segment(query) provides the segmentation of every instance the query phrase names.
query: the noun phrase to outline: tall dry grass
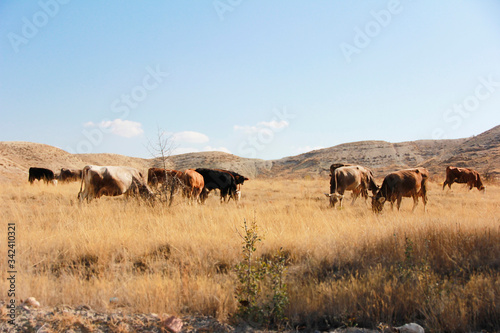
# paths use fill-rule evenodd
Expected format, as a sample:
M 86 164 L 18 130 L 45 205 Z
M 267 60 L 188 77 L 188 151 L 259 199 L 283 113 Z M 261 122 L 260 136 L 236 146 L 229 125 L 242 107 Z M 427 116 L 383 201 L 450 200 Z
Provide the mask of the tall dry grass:
M 219 204 L 217 197 L 210 197 L 205 205 L 190 205 L 181 197 L 176 198 L 172 207 L 157 205 L 153 207 L 141 201 L 105 197 L 82 206 L 76 200 L 79 184 L 48 186 L 41 184 L 17 186 L 4 184 L 0 189 L 0 198 L 3 239 L 6 240 L 6 222 L 16 222 L 17 298 L 35 297 L 46 306 L 87 304 L 96 309 L 106 310 L 118 307 L 126 311 L 204 314 L 226 320 L 237 310 L 234 296 L 235 278 L 232 266 L 240 260 L 242 241 L 239 235 L 244 219 L 256 221 L 264 238 L 257 251 L 258 255 L 269 255 L 282 247 L 288 256 L 287 280 L 290 302 L 287 315 L 293 325 L 320 328 L 343 325 L 374 327 L 380 322 L 397 325 L 413 320 L 434 331 L 500 330 L 500 187 L 489 186 L 485 195 L 454 184 L 451 192 L 441 190 L 437 184 L 431 184 L 427 213 L 420 202 L 415 212 L 411 214 L 412 199 L 404 199 L 401 211 L 391 211 L 388 204 L 381 215 L 374 215 L 365 200 L 359 200 L 351 207 L 348 203 L 342 210 L 329 208 L 324 192 L 328 191 L 328 180 L 257 180 L 244 184 L 241 204 Z M 1 260 L 1 290 L 7 288 L 5 260 Z M 3 240 L 0 255 L 6 259 L 6 246 Z

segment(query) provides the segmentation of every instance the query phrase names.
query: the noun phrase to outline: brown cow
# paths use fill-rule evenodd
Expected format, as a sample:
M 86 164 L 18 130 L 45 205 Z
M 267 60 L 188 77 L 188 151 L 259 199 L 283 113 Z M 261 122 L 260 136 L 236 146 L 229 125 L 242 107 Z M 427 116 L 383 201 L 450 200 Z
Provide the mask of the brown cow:
M 183 172 L 177 170 L 158 168 L 150 168 L 148 171 L 148 185 L 158 190 L 158 187 L 161 183 L 162 186 L 160 191 L 155 194 L 160 194 L 164 193 L 169 202 L 169 205 L 172 205 L 174 197 L 178 193 L 180 189 L 184 187 L 183 178 Z
M 86 199 L 89 203 L 93 198 L 98 198 L 104 195 L 109 196 L 118 196 L 124 194 L 128 196 L 138 194 L 147 198 L 152 198 L 153 194 L 147 185 L 142 173 L 133 168 L 117 166 L 102 166 L 88 165 L 83 168 L 82 173 L 82 179 L 80 191 L 78 195 L 80 202 Z
M 200 195 L 204 187 L 204 179 L 202 175 L 197 172 L 193 169 L 189 169 L 184 172 L 182 179 L 184 184 L 184 195 L 191 201 L 195 201 L 201 203 Z
M 456 183 L 465 183 L 469 186 L 469 190 L 475 187 L 480 191 L 485 191 L 485 187 L 482 183 L 479 173 L 476 170 L 468 168 L 462 168 L 458 167 L 448 166 L 446 169 L 446 179 L 443 184 L 443 191 L 446 185 L 451 189 L 451 184 Z
M 357 165 L 350 165 L 332 164 L 330 170 L 332 170 L 330 182 L 330 193 L 325 195 L 330 198 L 330 206 L 334 207 L 337 201 L 340 201 L 340 206 L 341 208 L 345 191 L 352 191 L 352 205 L 360 194 L 366 199 L 368 198 L 368 190 L 375 194 L 378 188 L 374 181 L 373 173 L 370 169 Z
M 418 197 L 421 197 L 424 205 L 424 212 L 426 208 L 427 198 L 427 183 L 429 176 L 427 169 L 423 168 L 416 168 L 397 171 L 390 174 L 385 177 L 381 187 L 375 196 L 372 197 L 372 210 L 377 213 L 381 212 L 386 201 L 390 201 L 392 209 L 395 201 L 397 201 L 397 208 L 400 209 L 402 197 L 413 197 L 414 203 L 412 211 L 414 211 L 418 203 Z
M 169 169 L 157 168 L 150 168 L 148 171 L 148 179 L 147 181 L 148 185 L 154 187 L 154 186 L 158 186 L 160 184 L 165 184 L 167 180 L 171 180 L 175 178 L 179 179 L 183 179 L 182 178 L 183 173 L 181 171 Z
M 82 176 L 82 170 L 74 169 L 61 168 L 60 173 L 58 176 L 58 180 L 62 182 L 73 182 L 81 180 Z

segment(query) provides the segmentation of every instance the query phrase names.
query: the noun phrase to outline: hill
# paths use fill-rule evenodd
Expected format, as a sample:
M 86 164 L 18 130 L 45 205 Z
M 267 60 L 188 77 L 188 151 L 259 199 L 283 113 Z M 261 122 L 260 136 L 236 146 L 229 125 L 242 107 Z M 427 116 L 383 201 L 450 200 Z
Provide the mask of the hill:
M 444 153 L 457 147 L 466 140 L 464 139 L 458 139 L 456 140 L 436 140 L 414 141 L 398 143 L 391 143 L 383 141 L 363 141 L 343 144 L 328 148 L 318 150 L 295 156 L 289 157 L 274 161 L 273 170 L 284 172 L 290 172 L 298 175 L 311 174 L 329 174 L 329 167 L 331 163 L 347 163 L 364 165 L 372 169 L 378 174 L 385 174 L 400 169 L 413 167 L 421 165 L 433 158 L 440 162 Z
M 394 143 L 382 141 L 364 141 L 341 144 L 333 147 L 311 151 L 306 153 L 275 160 L 266 160 L 245 158 L 222 152 L 201 152 L 169 156 L 166 161 L 166 168 L 182 170 L 201 167 L 230 169 L 251 178 L 260 177 L 327 177 L 331 163 L 348 163 L 364 165 L 372 169 L 379 178 L 390 172 L 400 169 L 421 166 L 427 167 L 437 180 L 444 176 L 444 170 L 447 165 L 451 165 L 475 168 L 487 178 L 500 178 L 500 126 L 497 126 L 479 135 L 465 139 L 439 140 L 423 140 Z M 150 167 L 162 167 L 162 162 L 158 159 L 144 159 L 115 154 L 71 154 L 61 149 L 44 144 L 24 142 L 0 142 L 0 182 L 25 181 L 30 166 L 45 167 L 56 171 L 63 167 L 70 168 L 81 168 L 87 164 L 106 165 L 125 165 L 134 167 L 144 172 Z
M 36 143 L 24 142 L 0 142 L 0 182 L 27 180 L 28 170 L 30 166 L 36 166 L 56 170 L 61 167 L 74 168 L 82 168 L 86 164 L 78 156 L 69 153 L 61 149 L 49 145 Z

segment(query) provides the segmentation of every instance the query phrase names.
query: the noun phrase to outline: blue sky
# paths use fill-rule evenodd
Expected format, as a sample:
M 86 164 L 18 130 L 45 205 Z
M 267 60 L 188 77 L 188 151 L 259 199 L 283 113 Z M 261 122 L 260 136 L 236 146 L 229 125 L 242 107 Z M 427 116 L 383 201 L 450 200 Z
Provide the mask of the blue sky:
M 140 157 L 152 157 L 146 146 L 157 137 L 159 129 L 169 136 L 176 153 L 211 150 L 227 151 L 239 156 L 273 159 L 348 142 L 367 140 L 405 141 L 421 139 L 460 138 L 475 135 L 500 124 L 500 1 L 459 1 L 299 1 L 225 0 L 203 1 L 119 1 L 91 2 L 60 0 L 35 1 L 2 1 L 0 5 L 0 141 L 29 141 L 49 144 L 74 153 L 115 153 Z

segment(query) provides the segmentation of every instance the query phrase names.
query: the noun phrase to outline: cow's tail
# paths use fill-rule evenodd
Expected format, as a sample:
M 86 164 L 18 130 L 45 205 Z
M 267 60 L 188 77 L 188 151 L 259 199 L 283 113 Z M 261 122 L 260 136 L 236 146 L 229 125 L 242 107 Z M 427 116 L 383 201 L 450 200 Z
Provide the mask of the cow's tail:
M 477 186 L 478 190 L 483 191 L 485 190 L 485 188 L 481 180 L 479 173 L 477 173 L 476 184 L 476 188 Z
M 80 190 L 78 195 L 80 198 L 81 193 L 82 193 L 84 181 L 86 177 L 87 171 L 88 173 L 89 167 L 87 166 L 85 166 L 82 171 L 81 184 Z
M 338 177 L 339 173 L 336 172 L 334 175 L 335 177 L 335 184 L 333 193 L 337 193 L 338 181 Z

